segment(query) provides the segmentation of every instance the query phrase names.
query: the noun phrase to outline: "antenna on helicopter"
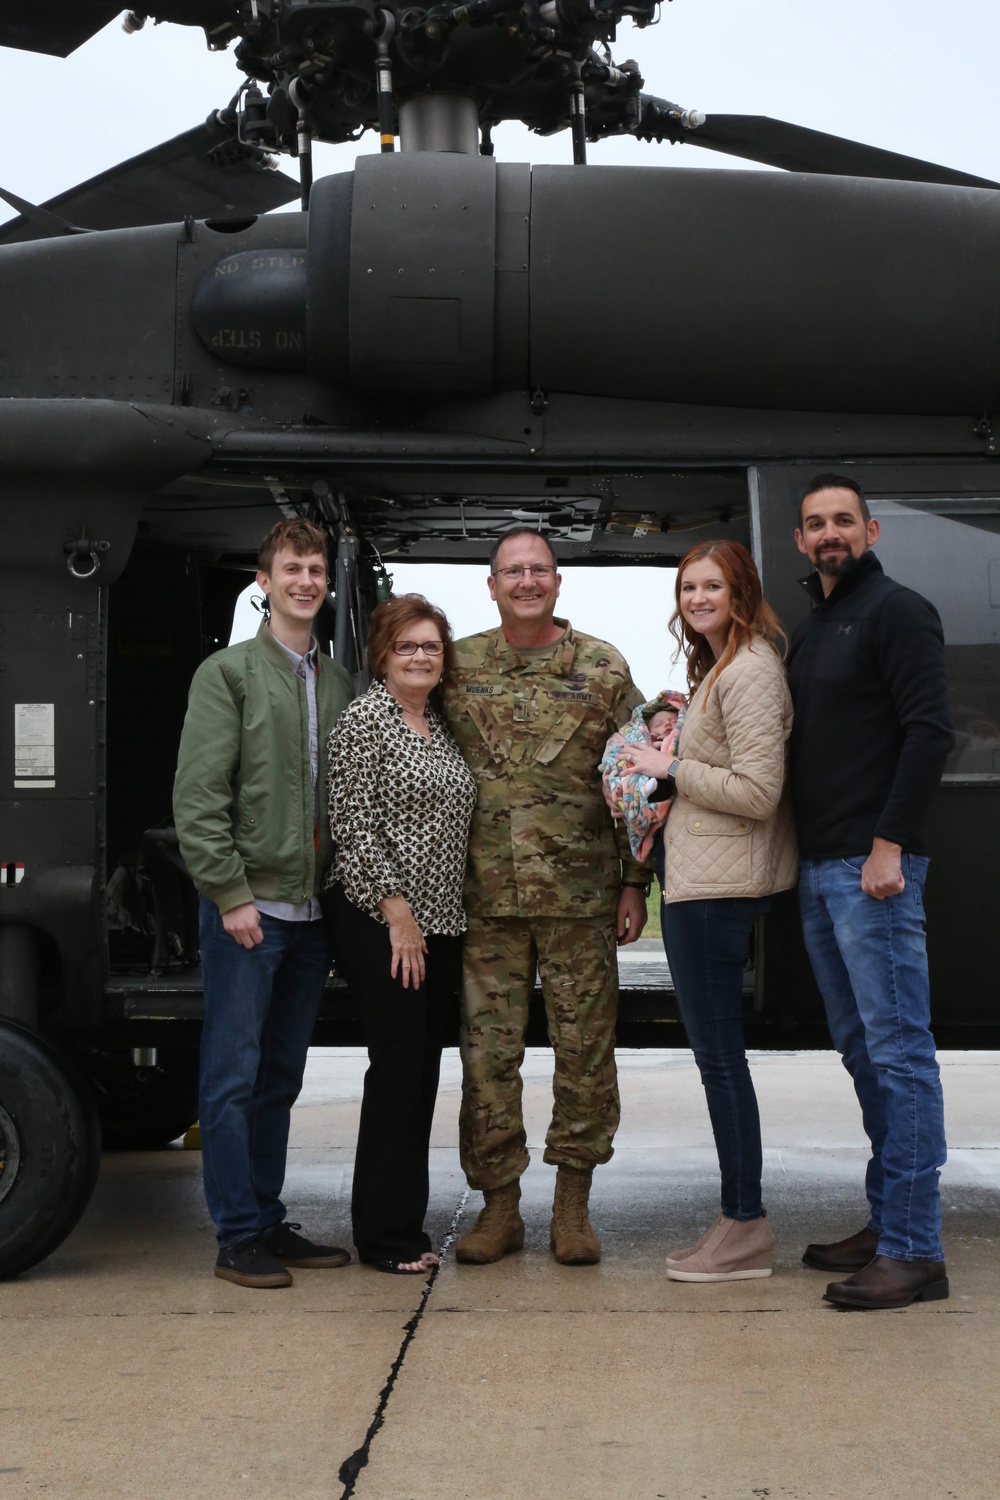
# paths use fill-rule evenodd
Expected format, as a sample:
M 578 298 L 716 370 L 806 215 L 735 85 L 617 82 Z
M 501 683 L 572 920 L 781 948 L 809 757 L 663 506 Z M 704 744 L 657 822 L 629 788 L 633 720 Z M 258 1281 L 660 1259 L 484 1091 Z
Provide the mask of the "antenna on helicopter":
M 568 66 L 570 81 L 569 93 L 573 160 L 575 165 L 586 165 L 587 155 L 586 111 L 585 92 L 580 62 L 574 58 Z
M 37 230 L 39 237 L 82 234 L 88 231 L 51 212 L 47 208 L 38 206 L 0 187 L 0 198 L 15 208 L 22 217 Z
M 378 12 L 382 27 L 377 36 L 377 57 L 376 68 L 378 95 L 378 111 L 381 152 L 386 155 L 395 151 L 395 112 L 393 91 L 392 67 L 389 49 L 395 30 L 395 17 L 392 12 L 384 9 Z
M 289 97 L 297 109 L 296 134 L 296 154 L 299 167 L 301 205 L 302 211 L 308 211 L 313 179 L 312 146 L 312 128 L 307 115 L 308 95 L 300 78 L 296 78 L 291 81 L 289 88 Z

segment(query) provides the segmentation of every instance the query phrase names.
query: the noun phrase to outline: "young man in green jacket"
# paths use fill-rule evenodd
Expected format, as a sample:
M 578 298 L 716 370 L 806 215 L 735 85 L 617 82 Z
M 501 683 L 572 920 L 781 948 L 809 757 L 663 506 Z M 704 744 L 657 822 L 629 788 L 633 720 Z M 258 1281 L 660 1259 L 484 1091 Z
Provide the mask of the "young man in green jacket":
M 320 790 L 325 783 L 326 738 L 354 690 L 346 670 L 320 651 L 310 632 L 328 589 L 325 533 L 305 519 L 278 522 L 261 542 L 257 583 L 267 598 L 267 618 L 253 639 L 217 652 L 202 664 L 192 681 L 174 788 L 174 817 L 183 856 L 200 895 L 200 932 L 205 1010 L 201 1052 L 200 1116 L 205 1194 L 220 1245 L 214 1274 L 248 1288 L 290 1286 L 289 1267 L 333 1267 L 349 1263 L 347 1250 L 313 1244 L 286 1221 L 282 1198 L 291 1105 L 300 1091 L 308 1049 L 331 960 L 318 897 L 332 851 Z

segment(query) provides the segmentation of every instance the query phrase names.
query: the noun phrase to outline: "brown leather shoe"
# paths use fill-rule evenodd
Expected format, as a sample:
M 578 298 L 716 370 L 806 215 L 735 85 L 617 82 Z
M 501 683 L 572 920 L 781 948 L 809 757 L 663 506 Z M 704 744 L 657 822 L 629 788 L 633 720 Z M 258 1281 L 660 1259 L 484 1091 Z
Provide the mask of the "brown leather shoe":
M 811 1243 L 807 1246 L 802 1258 L 802 1263 L 811 1268 L 824 1271 L 841 1271 L 852 1272 L 864 1268 L 877 1255 L 879 1235 L 867 1226 L 860 1231 L 837 1242 L 826 1244 Z
M 904 1261 L 876 1254 L 871 1263 L 844 1281 L 829 1284 L 823 1299 L 841 1309 L 870 1310 L 904 1308 L 914 1302 L 944 1299 L 950 1296 L 945 1261 Z

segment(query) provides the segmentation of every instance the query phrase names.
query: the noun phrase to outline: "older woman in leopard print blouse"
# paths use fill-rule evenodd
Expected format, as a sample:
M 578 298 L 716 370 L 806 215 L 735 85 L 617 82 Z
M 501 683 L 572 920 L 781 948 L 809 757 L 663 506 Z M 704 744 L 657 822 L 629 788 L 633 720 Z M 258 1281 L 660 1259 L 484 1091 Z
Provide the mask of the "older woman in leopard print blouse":
M 357 996 L 370 1063 L 365 1080 L 352 1198 L 354 1236 L 360 1260 L 382 1271 L 426 1275 L 437 1262 L 423 1224 L 428 1202 L 428 1150 L 443 1041 L 457 1013 L 465 917 L 461 901 L 468 833 L 477 785 L 431 699 L 452 665 L 452 635 L 446 616 L 421 596 L 409 593 L 379 606 L 372 617 L 368 656 L 374 683 L 343 711 L 329 740 L 329 816 L 335 851 L 324 900 L 337 966 Z

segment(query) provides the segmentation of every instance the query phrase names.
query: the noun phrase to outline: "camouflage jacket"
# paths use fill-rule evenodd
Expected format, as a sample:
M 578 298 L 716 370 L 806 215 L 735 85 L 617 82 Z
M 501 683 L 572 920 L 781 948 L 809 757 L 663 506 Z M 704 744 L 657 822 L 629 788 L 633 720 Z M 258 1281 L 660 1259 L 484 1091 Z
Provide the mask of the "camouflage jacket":
M 444 700 L 449 726 L 478 782 L 478 798 L 472 821 L 464 900 L 470 916 L 607 917 L 615 912 L 621 879 L 648 882 L 651 872 L 632 858 L 626 836 L 613 822 L 603 799 L 599 763 L 608 735 L 625 723 L 642 698 L 620 653 L 607 643 L 574 631 L 565 620 L 555 620 L 566 632 L 547 654 L 522 655 L 508 643 L 500 628 L 464 638 L 456 644 L 456 672 Z

